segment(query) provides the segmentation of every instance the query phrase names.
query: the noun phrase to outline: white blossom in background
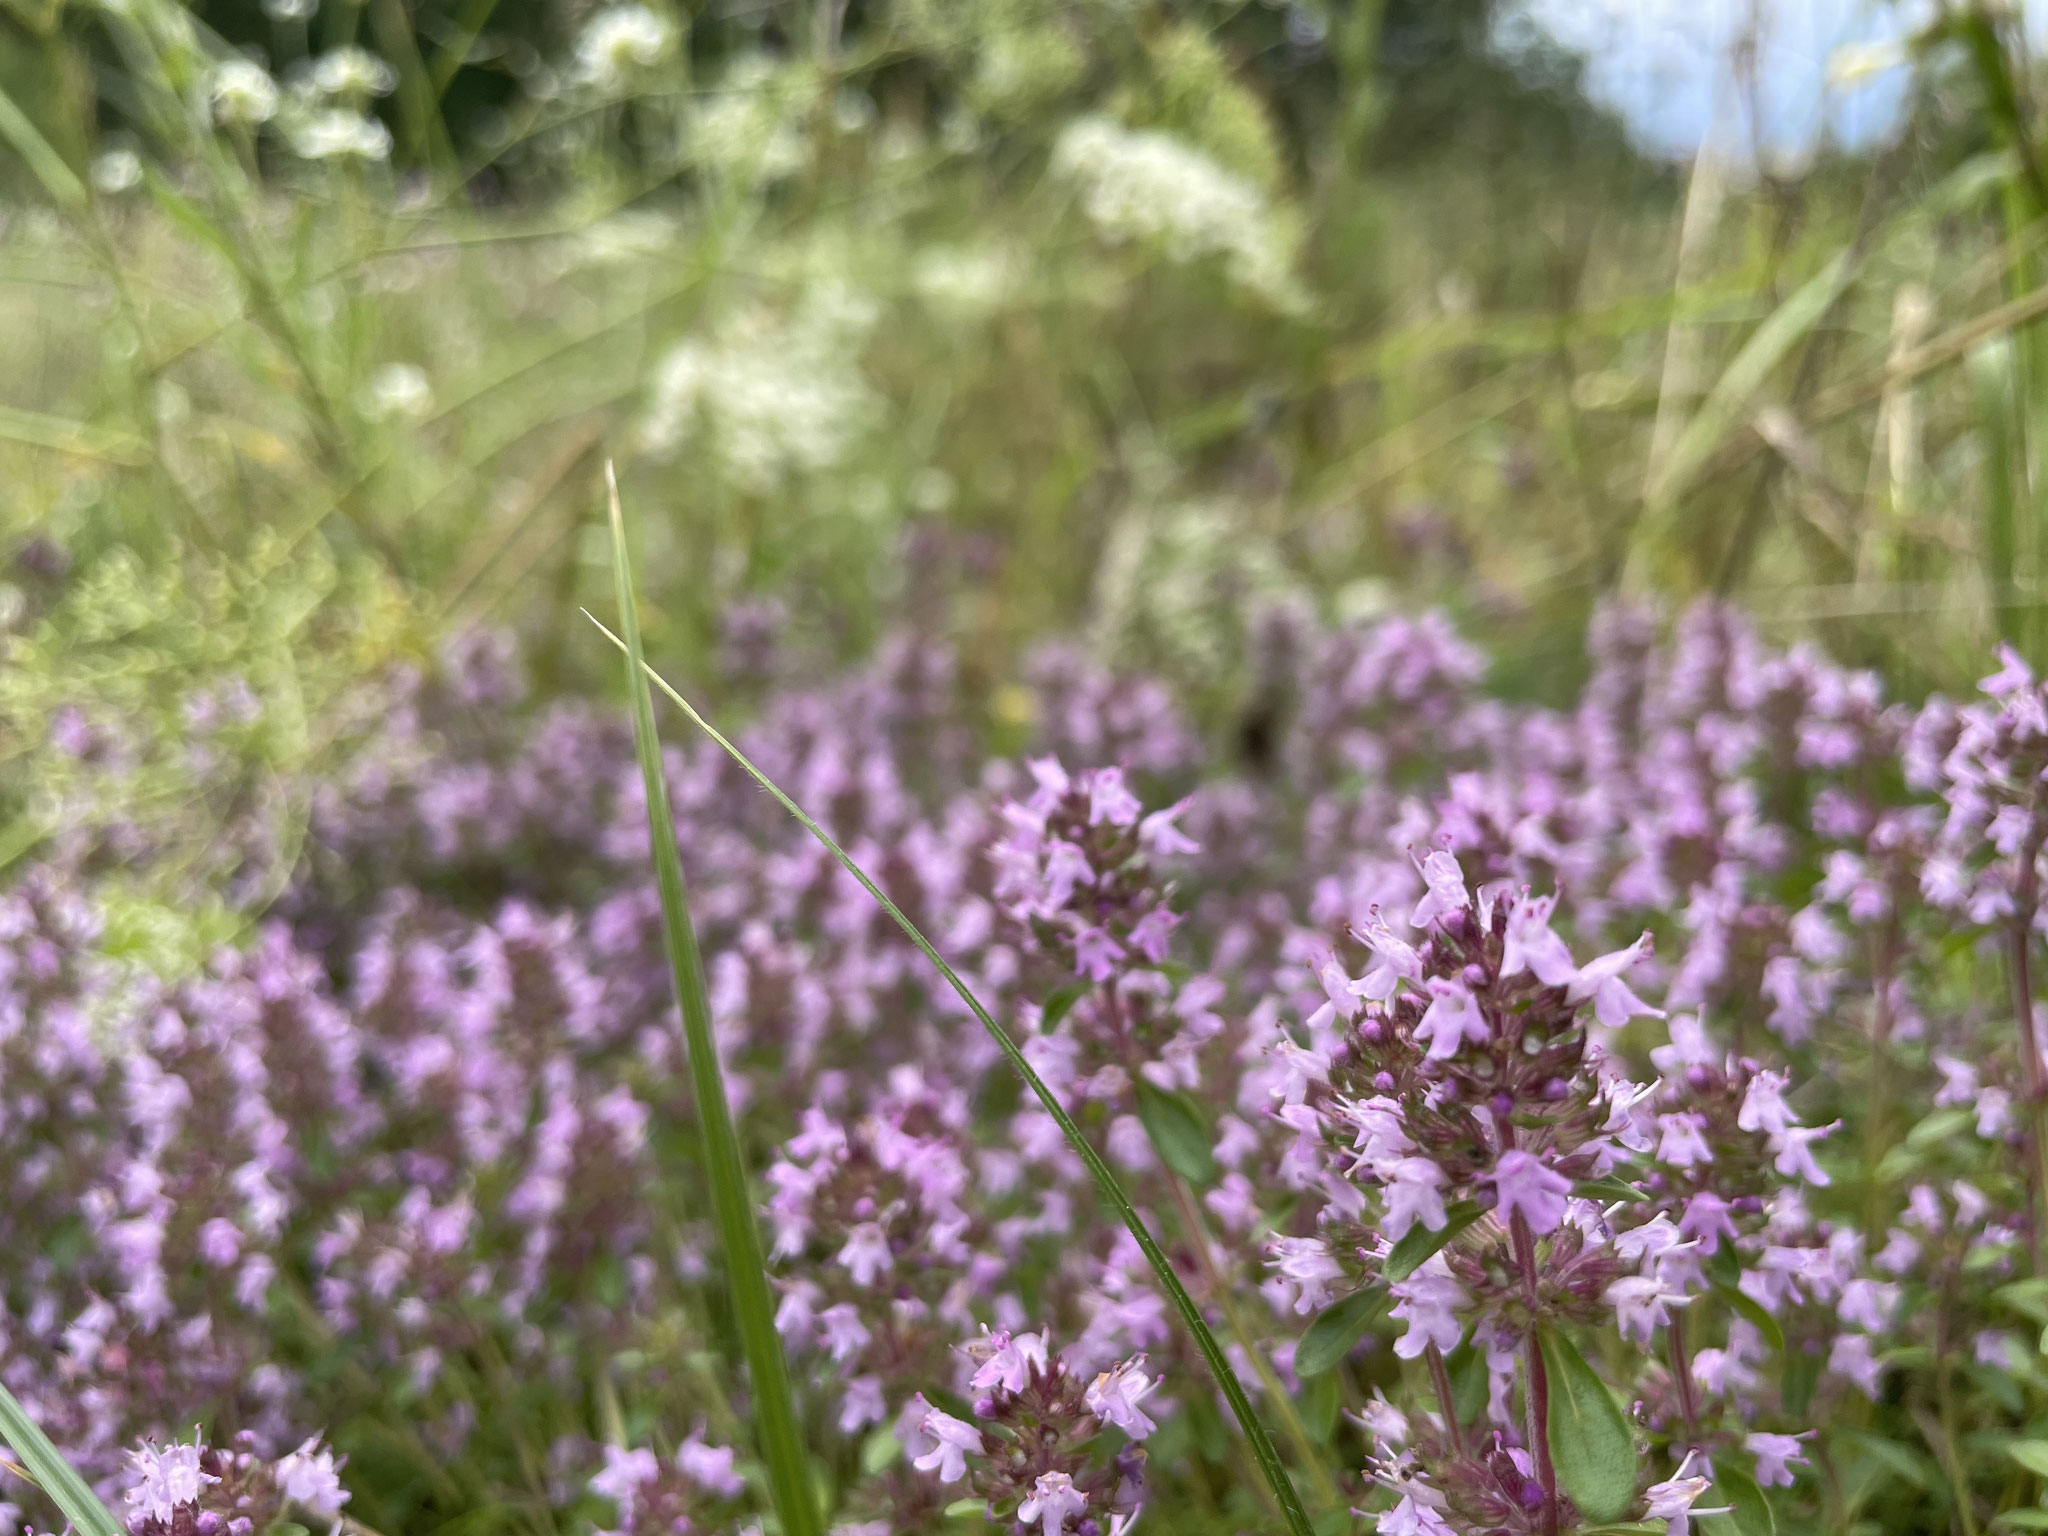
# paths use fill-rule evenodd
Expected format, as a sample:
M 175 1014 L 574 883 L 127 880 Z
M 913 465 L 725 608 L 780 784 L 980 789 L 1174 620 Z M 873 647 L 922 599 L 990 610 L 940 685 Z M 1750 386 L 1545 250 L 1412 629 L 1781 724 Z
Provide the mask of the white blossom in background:
M 607 95 L 616 94 L 628 85 L 635 73 L 658 64 L 675 50 L 678 32 L 673 22 L 642 4 L 631 3 L 612 6 L 593 15 L 578 40 L 575 52 L 575 78 Z
M 91 163 L 90 176 L 93 187 L 103 195 L 114 196 L 130 191 L 139 186 L 143 178 L 143 168 L 139 156 L 131 149 L 117 148 L 101 154 Z
M 306 78 L 313 90 L 329 97 L 357 100 L 389 94 L 396 87 L 396 73 L 389 64 L 362 48 L 349 46 L 331 50 L 313 61 Z
M 972 247 L 936 247 L 920 253 L 910 274 L 913 288 L 927 304 L 955 319 L 977 318 L 996 311 L 1006 303 L 1020 281 L 1019 263 L 1008 250 L 993 246 Z
M 1104 117 L 1091 115 L 1073 122 L 1061 134 L 1052 157 L 1052 173 L 1079 186 L 1084 211 L 1099 233 L 1112 242 L 1145 241 L 1161 243 L 1170 259 L 1183 263 L 1214 255 L 1223 258 L 1232 277 L 1280 309 L 1293 312 L 1307 303 L 1292 273 L 1292 245 L 1273 209 L 1258 188 L 1175 136 L 1152 130 L 1132 131 Z
M 795 118 L 804 95 L 793 72 L 779 67 L 763 54 L 734 61 L 716 87 L 700 97 L 693 106 L 686 131 L 685 148 L 692 161 L 703 167 L 759 183 L 782 180 L 803 170 L 810 160 L 809 145 Z
M 433 397 L 429 378 L 421 367 L 407 363 L 390 363 L 382 366 L 373 374 L 364 391 L 361 404 L 365 415 L 378 420 L 397 418 L 416 420 L 423 418 L 432 409 Z
M 317 110 L 296 117 L 287 127 L 287 135 L 294 153 L 308 160 L 347 158 L 382 160 L 389 158 L 392 145 L 390 133 L 381 122 L 355 111 L 334 108 Z
M 247 59 L 235 58 L 221 62 L 212 72 L 209 84 L 209 96 L 214 117 L 222 125 L 251 127 L 268 121 L 276 115 L 280 104 L 280 94 L 276 83 L 262 67 Z
M 877 316 L 871 302 L 842 285 L 825 283 L 813 289 L 787 319 L 756 310 L 707 338 L 690 339 L 673 349 L 657 368 L 641 430 L 642 446 L 653 455 L 674 453 L 687 443 L 706 449 L 739 486 L 766 494 L 787 476 L 818 472 L 839 465 L 878 416 L 881 402 L 860 371 L 858 353 Z

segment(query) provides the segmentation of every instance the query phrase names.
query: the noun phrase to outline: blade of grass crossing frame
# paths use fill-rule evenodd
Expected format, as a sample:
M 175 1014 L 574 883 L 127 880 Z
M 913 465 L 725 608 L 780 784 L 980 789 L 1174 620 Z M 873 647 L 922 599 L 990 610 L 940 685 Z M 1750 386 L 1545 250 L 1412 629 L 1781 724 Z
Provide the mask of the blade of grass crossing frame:
M 751 1380 L 756 1432 L 783 1536 L 819 1536 L 820 1526 L 804 1446 L 795 1420 L 782 1347 L 776 1331 L 759 1236 L 713 1038 L 701 959 L 690 919 L 647 682 L 621 506 L 612 465 L 606 464 L 606 475 L 617 597 L 625 639 L 613 638 L 626 653 L 635 741 L 646 790 L 652 851 L 664 920 L 664 942 L 674 977 L 715 1214 L 734 1311 Z
M 677 706 L 809 831 L 875 900 L 940 973 L 1004 1053 L 1085 1164 L 1104 1199 L 1134 1238 L 1195 1342 L 1239 1424 L 1293 1536 L 1313 1536 L 1313 1527 L 1269 1434 L 1257 1416 L 1241 1384 L 1195 1304 L 1109 1166 L 1095 1150 L 1009 1036 L 930 941 L 826 831 L 640 657 L 637 635 L 622 641 L 586 610 L 586 616 Z
M 0 1438 L 12 1450 L 34 1482 L 56 1503 L 79 1536 L 124 1536 L 122 1526 L 36 1424 L 19 1401 L 5 1388 L 0 1386 Z

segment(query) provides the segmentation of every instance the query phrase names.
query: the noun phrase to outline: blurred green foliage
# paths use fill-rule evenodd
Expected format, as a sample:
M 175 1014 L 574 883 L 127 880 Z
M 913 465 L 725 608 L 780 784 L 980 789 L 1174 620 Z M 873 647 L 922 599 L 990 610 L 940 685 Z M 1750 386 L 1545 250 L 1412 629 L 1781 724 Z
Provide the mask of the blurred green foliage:
M 1 11 L 0 455 L 6 856 L 16 857 L 101 804 L 126 806 L 240 911 L 238 837 L 289 843 L 311 775 L 346 746 L 351 685 L 477 622 L 521 628 L 549 687 L 605 683 L 613 668 L 571 621 L 607 590 L 596 466 L 612 455 L 644 523 L 651 652 L 677 676 L 701 676 L 733 604 L 771 597 L 797 644 L 837 658 L 910 621 L 953 635 L 974 678 L 1000 685 L 1033 636 L 1084 629 L 1122 658 L 1175 674 L 1224 726 L 1256 690 L 1255 620 L 1275 603 L 1348 614 L 1440 602 L 1498 651 L 1509 686 L 1557 699 L 1576 685 L 1584 621 L 1617 593 L 1674 604 L 1712 590 L 1918 688 L 1972 677 L 2000 632 L 2040 656 L 2048 434 L 2038 117 L 2012 22 L 1982 7 L 1954 7 L 1917 44 L 1911 117 L 1890 148 L 1775 175 L 1647 163 L 1577 95 L 1570 60 L 1489 52 L 1490 4 L 1035 0 L 596 5 L 565 0 L 3 1 Z M 59 710 L 144 724 L 162 746 L 108 772 L 57 741 Z M 242 685 L 264 712 L 195 756 L 191 718 Z

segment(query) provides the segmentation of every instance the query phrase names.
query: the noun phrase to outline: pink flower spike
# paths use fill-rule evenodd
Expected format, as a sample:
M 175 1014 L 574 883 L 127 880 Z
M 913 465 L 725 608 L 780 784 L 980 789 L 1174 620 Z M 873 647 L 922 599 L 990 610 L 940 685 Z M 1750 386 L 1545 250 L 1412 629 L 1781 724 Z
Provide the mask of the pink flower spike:
M 1425 928 L 1450 912 L 1471 907 L 1471 899 L 1456 859 L 1446 851 L 1433 851 L 1421 861 L 1419 867 L 1427 887 L 1426 893 L 1413 910 L 1410 921 L 1412 927 Z
M 982 1361 L 969 1382 L 975 1390 L 984 1392 L 999 1386 L 1011 1394 L 1022 1392 L 1028 1385 L 1034 1370 L 1042 1372 L 1048 1368 L 1049 1354 L 1043 1333 L 1012 1334 L 1007 1328 L 990 1333 L 984 1328 L 984 1339 L 965 1346 L 966 1353 Z
M 1651 948 L 1652 935 L 1646 931 L 1634 943 L 1625 948 L 1597 958 L 1581 968 L 1567 990 L 1567 999 L 1576 1004 L 1592 999 L 1596 1019 L 1608 1028 L 1619 1028 L 1632 1016 L 1664 1017 L 1663 1011 L 1646 1004 L 1619 978 Z
M 1038 1477 L 1030 1494 L 1018 1506 L 1018 1519 L 1023 1524 L 1042 1523 L 1043 1536 L 1061 1536 L 1070 1516 L 1077 1517 L 1088 1507 L 1086 1497 L 1074 1486 L 1071 1476 L 1063 1472 L 1045 1472 Z
M 1104 1423 L 1118 1428 L 1133 1440 L 1141 1439 L 1153 1432 L 1157 1424 L 1138 1407 L 1143 1399 L 1157 1388 L 1159 1382 L 1141 1369 L 1146 1356 L 1140 1354 L 1099 1375 L 1086 1391 L 1084 1399 L 1089 1411 Z
M 966 1472 L 965 1455 L 970 1452 L 979 1455 L 986 1453 L 983 1437 L 975 1427 L 936 1409 L 929 1409 L 917 1427 L 932 1443 L 930 1448 L 916 1458 L 913 1464 L 918 1470 L 936 1472 L 942 1484 L 962 1480 Z
M 1428 1042 L 1428 1056 L 1434 1060 L 1445 1060 L 1455 1055 L 1466 1041 L 1482 1045 L 1488 1038 L 1488 1029 L 1484 1016 L 1471 992 L 1458 980 L 1433 977 L 1427 983 L 1433 999 L 1415 1028 L 1416 1038 Z
M 1756 1459 L 1755 1480 L 1763 1487 L 1791 1486 L 1795 1480 L 1791 1466 L 1807 1464 L 1807 1458 L 1801 1453 L 1800 1442 L 1815 1432 L 1808 1431 L 1800 1435 L 1760 1432 L 1749 1434 L 1744 1441 L 1744 1446 Z
M 1116 826 L 1128 827 L 1138 820 L 1142 812 L 1141 802 L 1125 786 L 1122 768 L 1111 767 L 1097 770 L 1087 776 L 1089 796 L 1089 825 L 1098 825 L 1106 821 Z
M 1698 1452 L 1690 1451 L 1674 1478 L 1647 1488 L 1645 1495 L 1647 1518 L 1667 1520 L 1667 1536 L 1687 1536 L 1691 1517 L 1727 1513 L 1728 1509 L 1695 1510 L 1691 1507 L 1710 1485 L 1710 1477 L 1688 1475 Z
M 1525 892 L 1509 910 L 1500 974 L 1504 978 L 1530 971 L 1546 986 L 1569 986 L 1580 974 L 1566 945 L 1549 927 L 1549 919 L 1555 905 L 1555 896 L 1533 897 Z
M 1389 1170 L 1384 1192 L 1385 1214 L 1381 1224 L 1382 1234 L 1391 1241 L 1399 1241 L 1418 1221 L 1430 1231 L 1441 1231 L 1448 1220 L 1441 1191 L 1447 1179 L 1443 1170 L 1426 1157 L 1404 1157 L 1394 1162 Z
M 1505 1225 L 1519 1211 L 1537 1236 L 1556 1230 L 1564 1218 L 1571 1182 L 1525 1150 L 1511 1149 L 1501 1154 L 1490 1177 L 1498 1194 L 1496 1217 Z

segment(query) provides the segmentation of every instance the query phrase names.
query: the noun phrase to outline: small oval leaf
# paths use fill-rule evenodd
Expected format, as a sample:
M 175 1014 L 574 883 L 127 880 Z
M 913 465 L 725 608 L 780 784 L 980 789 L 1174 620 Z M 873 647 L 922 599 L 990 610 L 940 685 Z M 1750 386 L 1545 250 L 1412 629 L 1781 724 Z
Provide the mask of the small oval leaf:
M 1782 1352 L 1784 1348 L 1784 1337 L 1780 1325 L 1759 1303 L 1736 1287 L 1715 1282 L 1713 1289 L 1735 1313 L 1756 1327 L 1773 1349 Z
M 1217 1175 L 1210 1130 L 1202 1111 L 1184 1094 L 1164 1091 L 1141 1079 L 1137 1084 L 1138 1114 L 1156 1151 L 1170 1169 L 1197 1186 L 1212 1183 Z
M 1296 1375 L 1305 1379 L 1323 1374 L 1344 1359 L 1374 1321 L 1385 1311 L 1390 1299 L 1383 1288 L 1375 1286 L 1356 1292 L 1325 1309 L 1309 1326 L 1296 1348 L 1292 1363 Z
M 1569 1340 L 1547 1328 L 1539 1330 L 1538 1342 L 1548 1381 L 1547 1437 L 1559 1484 L 1590 1523 L 1618 1522 L 1636 1500 L 1637 1460 L 1633 1431 L 1610 1391 Z
M 1390 1250 L 1383 1272 L 1387 1282 L 1403 1281 L 1431 1256 L 1472 1225 L 1484 1213 L 1472 1201 L 1459 1201 L 1448 1207 L 1446 1225 L 1433 1232 L 1417 1223 Z

